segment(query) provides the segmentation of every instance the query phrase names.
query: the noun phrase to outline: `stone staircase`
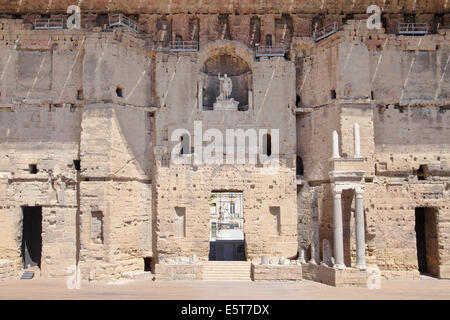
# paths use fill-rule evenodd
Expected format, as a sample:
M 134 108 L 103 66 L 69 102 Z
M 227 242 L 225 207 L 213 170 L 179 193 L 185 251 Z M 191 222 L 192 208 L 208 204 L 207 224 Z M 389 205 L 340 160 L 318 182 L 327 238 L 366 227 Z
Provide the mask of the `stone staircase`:
M 203 263 L 203 280 L 210 281 L 251 281 L 251 262 L 243 261 L 208 261 Z

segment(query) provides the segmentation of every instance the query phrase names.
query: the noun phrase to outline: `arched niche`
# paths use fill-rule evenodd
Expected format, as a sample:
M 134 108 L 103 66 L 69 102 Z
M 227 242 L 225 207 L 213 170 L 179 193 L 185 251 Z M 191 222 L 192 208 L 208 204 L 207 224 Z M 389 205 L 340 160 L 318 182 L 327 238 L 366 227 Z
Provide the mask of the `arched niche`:
M 213 106 L 220 93 L 220 88 L 219 73 L 222 78 L 225 74 L 231 79 L 233 86 L 231 96 L 234 100 L 239 101 L 238 110 L 245 111 L 249 109 L 249 91 L 252 90 L 252 73 L 251 68 L 247 62 L 239 56 L 227 53 L 223 53 L 219 54 L 213 55 L 204 61 L 202 68 L 200 72 L 203 85 L 203 92 L 202 96 L 203 102 L 203 110 L 213 110 Z

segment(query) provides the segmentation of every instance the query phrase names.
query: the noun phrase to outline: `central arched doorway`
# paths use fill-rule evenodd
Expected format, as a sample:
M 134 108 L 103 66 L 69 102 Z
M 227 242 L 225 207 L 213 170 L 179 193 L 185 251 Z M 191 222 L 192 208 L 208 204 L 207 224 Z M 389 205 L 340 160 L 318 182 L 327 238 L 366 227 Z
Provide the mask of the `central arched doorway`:
M 226 192 L 212 192 L 210 200 L 210 246 L 209 261 L 246 261 L 245 252 L 245 241 L 243 229 L 243 192 L 228 191 Z

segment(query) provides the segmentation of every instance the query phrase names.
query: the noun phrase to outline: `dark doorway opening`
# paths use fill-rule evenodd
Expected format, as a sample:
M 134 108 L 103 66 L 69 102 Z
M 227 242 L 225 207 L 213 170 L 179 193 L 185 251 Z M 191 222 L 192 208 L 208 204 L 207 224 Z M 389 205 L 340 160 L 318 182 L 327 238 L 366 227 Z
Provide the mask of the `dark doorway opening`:
M 144 271 L 147 272 L 151 272 L 152 270 L 152 258 L 150 257 L 146 257 L 142 258 L 144 259 Z
M 415 227 L 417 251 L 418 267 L 420 274 L 428 274 L 438 276 L 439 274 L 439 259 L 438 248 L 437 225 L 437 210 L 433 208 L 415 208 Z
M 304 169 L 302 157 L 298 156 L 296 158 L 296 175 L 299 176 L 303 176 L 304 174 Z
M 42 207 L 23 207 L 23 226 L 22 249 L 22 254 L 24 266 L 25 269 L 36 266 L 41 267 L 42 239 Z
M 246 261 L 245 250 L 245 240 L 217 240 L 210 242 L 210 246 L 209 261 Z

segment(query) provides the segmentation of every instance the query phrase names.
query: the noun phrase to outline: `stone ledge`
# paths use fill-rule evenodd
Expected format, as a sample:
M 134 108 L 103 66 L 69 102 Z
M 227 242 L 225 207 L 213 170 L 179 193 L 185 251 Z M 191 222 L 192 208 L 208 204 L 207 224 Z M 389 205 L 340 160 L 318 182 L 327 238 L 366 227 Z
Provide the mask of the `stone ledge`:
M 155 280 L 203 280 L 203 264 L 155 264 Z
M 302 265 L 261 265 L 252 263 L 251 268 L 251 279 L 254 281 L 268 280 L 273 281 L 298 281 L 302 280 Z
M 368 276 L 366 270 L 361 270 L 354 268 L 348 268 L 341 270 L 326 266 L 312 264 L 308 264 L 302 264 L 303 270 L 303 277 L 306 279 L 315 281 L 332 286 L 339 287 L 367 287 L 367 282 Z

